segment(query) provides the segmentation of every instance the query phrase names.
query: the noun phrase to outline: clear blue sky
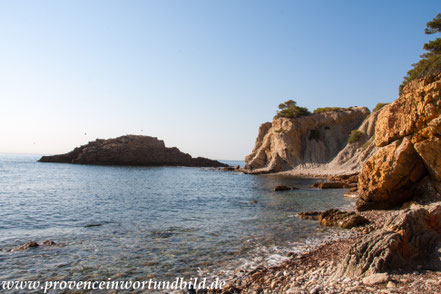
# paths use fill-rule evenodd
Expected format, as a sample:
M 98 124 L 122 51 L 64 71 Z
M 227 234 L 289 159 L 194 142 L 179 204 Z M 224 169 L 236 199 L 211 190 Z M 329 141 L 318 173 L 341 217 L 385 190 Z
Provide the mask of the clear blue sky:
M 377 102 L 390 102 L 397 98 L 397 89 L 403 77 L 422 52 L 422 45 L 431 37 L 424 35 L 425 24 L 441 11 L 441 1 L 201 1 L 159 1 L 21 1 L 3 0 L 0 4 L 0 152 L 35 153 L 46 154 L 66 152 L 95 138 L 108 138 L 130 133 L 155 136 L 165 140 L 166 146 L 175 146 L 193 155 L 221 159 L 243 159 L 252 149 L 260 123 L 271 120 L 280 102 L 291 99 L 310 109 L 327 106 L 366 106 L 372 109 Z

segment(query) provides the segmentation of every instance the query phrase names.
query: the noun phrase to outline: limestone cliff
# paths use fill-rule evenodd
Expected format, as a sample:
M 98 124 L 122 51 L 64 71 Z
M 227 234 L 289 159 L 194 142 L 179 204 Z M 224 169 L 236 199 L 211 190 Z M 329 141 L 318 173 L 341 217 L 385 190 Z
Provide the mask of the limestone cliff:
M 214 160 L 198 157 L 193 159 L 189 154 L 181 152 L 177 147 L 167 148 L 163 141 L 154 137 L 133 135 L 127 135 L 116 138 L 104 140 L 105 139 L 98 139 L 85 145 L 76 148 L 72 151 L 65 154 L 49 156 L 44 156 L 38 161 L 43 162 L 55 162 L 85 164 L 116 165 L 162 166 L 183 166 L 206 167 L 225 167 L 227 165 Z
M 440 197 L 441 185 L 441 74 L 420 80 L 412 81 L 404 88 L 400 97 L 394 102 L 384 107 L 379 115 L 375 129 L 375 143 L 379 151 L 366 161 L 359 176 L 359 190 L 360 196 L 356 206 L 360 210 L 391 208 L 412 199 L 424 201 L 423 197 L 429 196 L 432 201 Z
M 322 164 L 327 163 L 333 159 L 347 144 L 351 131 L 358 128 L 369 114 L 369 110 L 364 107 L 353 107 L 343 110 L 324 112 L 296 118 L 275 117 L 272 123 L 265 123 L 260 126 L 259 133 L 253 150 L 251 154 L 247 156 L 245 160 L 246 164 L 243 170 L 248 173 L 265 173 L 289 170 L 302 165 L 313 164 Z M 369 139 L 369 134 L 373 131 L 372 123 L 365 123 L 363 128 L 366 130 L 366 136 L 362 139 L 364 145 Z M 357 147 L 347 150 L 346 154 L 355 153 L 357 148 L 362 147 L 356 144 Z M 345 162 L 345 156 L 343 153 L 338 159 Z M 368 154 L 372 148 L 368 148 Z
M 375 136 L 375 127 L 379 113 L 382 110 L 380 109 L 371 113 L 363 122 L 357 130 L 361 136 L 356 142 L 349 143 L 333 158 L 331 162 L 317 168 L 321 170 L 321 173 L 336 174 L 345 174 L 358 173 L 361 169 L 362 166 L 365 161 L 377 152 L 378 148 L 375 144 L 374 140 Z

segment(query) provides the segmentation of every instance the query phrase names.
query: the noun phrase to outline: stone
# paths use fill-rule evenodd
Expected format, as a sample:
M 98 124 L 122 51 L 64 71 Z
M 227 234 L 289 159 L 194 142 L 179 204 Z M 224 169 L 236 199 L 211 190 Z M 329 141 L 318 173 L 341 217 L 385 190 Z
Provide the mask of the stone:
M 55 246 L 56 244 L 54 241 L 50 240 L 46 240 L 42 242 L 42 245 L 47 246 Z
M 194 158 L 190 155 L 182 152 L 176 147 L 169 148 L 165 146 L 164 142 L 154 137 L 134 135 L 127 135 L 116 138 L 104 140 L 105 139 L 98 139 L 85 145 L 76 148 L 72 151 L 65 154 L 41 157 L 40 162 L 53 162 L 83 164 L 116 165 L 143 166 L 179 166 L 202 167 L 229 167 L 221 162 L 200 157 Z
M 355 213 L 356 212 L 351 212 L 341 211 L 337 209 L 330 209 L 320 214 L 318 219 L 320 225 L 327 226 L 335 226 L 343 228 L 348 229 L 359 226 L 369 223 L 367 219 L 362 216 Z
M 274 190 L 275 191 L 279 191 L 277 192 L 283 191 L 287 191 L 292 190 L 292 188 L 287 186 L 281 185 L 279 185 L 275 187 Z
M 24 244 L 13 249 L 12 251 L 22 251 L 27 250 L 31 248 L 35 248 L 40 246 L 37 242 L 33 241 L 29 241 L 31 242 L 28 242 Z
M 388 275 L 385 273 L 376 273 L 363 278 L 363 284 L 368 285 L 374 285 L 384 283 L 385 283 L 390 280 L 389 279 Z
M 301 219 L 318 220 L 321 213 L 321 212 L 316 211 L 312 211 L 310 212 L 299 212 L 297 215 L 297 217 Z
M 423 178 L 426 173 L 424 163 L 418 155 L 413 146 L 409 137 L 405 137 L 390 144 L 378 150 L 376 154 L 366 161 L 359 176 L 359 192 L 360 196 L 356 205 L 359 211 L 374 209 L 386 209 L 395 207 L 409 200 L 413 195 L 414 189 L 417 183 Z
M 313 187 L 321 189 L 333 189 L 350 188 L 351 186 L 352 185 L 342 182 L 325 182 L 321 183 L 315 183 L 311 186 Z
M 396 288 L 397 284 L 392 281 L 390 281 L 387 283 L 387 287 L 390 288 Z

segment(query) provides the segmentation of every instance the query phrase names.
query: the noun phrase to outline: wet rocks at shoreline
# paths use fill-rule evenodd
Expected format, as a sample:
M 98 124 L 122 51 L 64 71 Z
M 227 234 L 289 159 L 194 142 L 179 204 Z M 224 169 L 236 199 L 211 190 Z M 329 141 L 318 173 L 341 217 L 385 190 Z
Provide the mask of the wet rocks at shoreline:
M 340 227 L 345 229 L 349 229 L 367 224 L 369 221 L 364 217 L 354 212 L 342 211 L 335 209 L 330 209 L 323 212 L 301 212 L 296 215 L 301 219 L 318 220 L 319 224 L 325 226 L 329 226 Z
M 378 233 L 382 228 L 389 215 L 389 211 L 367 211 L 360 214 L 370 221 L 370 232 L 364 232 L 358 228 L 344 231 L 349 235 L 336 235 L 336 239 L 326 241 L 320 245 L 304 251 L 299 254 L 292 254 L 288 260 L 276 266 L 260 266 L 253 270 L 241 275 L 229 278 L 227 285 L 221 290 L 212 292 L 225 294 L 240 293 L 281 293 L 294 294 L 317 293 L 385 293 L 414 293 L 418 291 L 426 293 L 441 293 L 441 272 L 423 269 L 400 272 L 398 268 L 389 273 L 372 273 L 360 276 L 348 276 L 340 274 L 336 274 L 336 270 L 351 250 L 360 240 L 365 238 L 366 233 L 370 235 Z M 398 215 L 402 212 L 398 211 L 394 213 Z

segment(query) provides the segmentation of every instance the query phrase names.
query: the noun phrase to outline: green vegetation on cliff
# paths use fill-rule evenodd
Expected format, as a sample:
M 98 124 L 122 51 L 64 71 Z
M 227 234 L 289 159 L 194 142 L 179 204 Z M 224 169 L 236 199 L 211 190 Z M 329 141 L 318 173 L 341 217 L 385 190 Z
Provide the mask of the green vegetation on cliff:
M 364 133 L 358 130 L 352 130 L 350 136 L 348 140 L 348 143 L 351 144 L 357 142 L 363 137 Z
M 434 40 L 424 44 L 424 48 L 427 52 L 421 55 L 421 59 L 417 63 L 412 65 L 413 67 L 407 74 L 404 78 L 403 82 L 399 88 L 400 94 L 402 90 L 410 81 L 432 75 L 437 74 L 441 72 L 441 37 Z M 428 22 L 425 31 L 426 34 L 433 34 L 441 32 L 441 13 L 439 13 L 433 20 Z
M 378 103 L 373 110 L 373 112 L 374 112 L 380 109 L 389 103 Z
M 308 109 L 304 107 L 299 107 L 296 102 L 292 100 L 289 100 L 285 102 L 280 104 L 279 104 L 278 108 L 280 109 L 277 113 L 276 117 L 281 117 L 294 118 L 303 116 L 310 115 L 310 113 Z
M 314 114 L 326 112 L 335 111 L 342 111 L 347 110 L 350 108 L 336 107 L 325 107 L 321 108 L 318 108 L 313 111 Z

